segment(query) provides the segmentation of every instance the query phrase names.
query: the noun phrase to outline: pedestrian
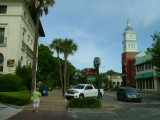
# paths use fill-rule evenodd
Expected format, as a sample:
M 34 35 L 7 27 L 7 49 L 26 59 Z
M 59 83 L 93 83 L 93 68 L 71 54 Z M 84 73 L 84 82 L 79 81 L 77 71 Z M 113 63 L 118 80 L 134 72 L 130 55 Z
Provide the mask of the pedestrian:
M 39 92 L 39 88 L 35 88 L 37 89 L 32 93 L 31 97 L 33 98 L 33 112 L 38 112 L 39 104 L 40 106 L 40 101 L 41 93 Z

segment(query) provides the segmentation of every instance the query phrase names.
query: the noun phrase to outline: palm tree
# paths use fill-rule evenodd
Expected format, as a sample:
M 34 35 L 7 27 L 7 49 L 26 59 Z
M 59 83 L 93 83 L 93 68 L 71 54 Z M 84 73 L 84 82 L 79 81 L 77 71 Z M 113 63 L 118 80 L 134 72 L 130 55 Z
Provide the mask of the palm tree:
M 40 16 L 42 16 L 43 11 L 45 14 L 48 14 L 48 8 L 49 6 L 53 6 L 55 3 L 55 1 L 53 0 L 26 0 L 26 2 L 29 8 L 33 8 L 34 5 L 35 7 L 34 6 L 35 11 L 31 11 L 36 13 L 36 20 L 35 33 L 35 37 L 33 51 L 33 58 L 32 73 L 32 78 L 31 87 L 31 91 L 33 91 L 35 87 L 35 81 L 36 73 L 37 57 L 37 50 L 38 42 L 39 32 Z
M 61 51 L 62 45 L 62 39 L 58 38 L 56 38 L 56 40 L 55 38 L 49 46 L 50 48 L 56 50 L 59 63 L 59 73 L 61 82 L 62 94 L 63 96 L 64 94 L 64 90 L 63 87 L 64 89 L 63 85 L 62 74 L 61 63 L 59 55 L 60 54 L 62 50 Z
M 74 66 L 72 66 L 69 62 L 67 65 L 67 80 L 65 81 L 67 81 L 66 85 L 67 83 L 66 88 L 68 89 L 70 85 L 71 81 L 70 80 L 71 78 L 69 77 L 73 76 L 74 72 L 75 74 L 75 70 Z
M 64 93 L 66 90 L 66 83 L 67 81 L 66 82 L 67 78 L 67 59 L 69 55 L 73 55 L 74 52 L 77 51 L 78 47 L 73 41 L 72 39 L 67 39 L 67 38 L 63 41 L 62 45 L 63 43 L 63 51 L 62 51 L 64 55 Z

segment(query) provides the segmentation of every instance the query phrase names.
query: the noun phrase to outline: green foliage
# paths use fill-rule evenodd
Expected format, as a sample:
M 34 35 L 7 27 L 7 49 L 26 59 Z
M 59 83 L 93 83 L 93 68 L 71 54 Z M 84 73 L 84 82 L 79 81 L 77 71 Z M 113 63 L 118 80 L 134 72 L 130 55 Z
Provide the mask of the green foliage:
M 53 52 L 51 51 L 50 51 L 49 47 L 41 44 L 38 49 L 39 50 L 38 55 L 39 56 L 38 59 L 38 65 L 37 78 L 37 82 L 40 81 L 46 85 L 50 88 L 50 87 L 52 88 L 56 86 L 60 86 L 59 68 L 58 64 L 58 60 L 57 58 L 52 56 Z
M 5 92 L 16 91 L 20 91 L 21 90 L 23 85 L 22 82 L 21 78 L 19 76 L 11 74 L 0 74 L 0 92 Z
M 92 98 L 85 98 L 83 99 L 72 99 L 72 100 L 68 102 L 68 107 L 71 108 L 101 108 L 102 107 L 102 103 L 100 99 Z
M 22 81 L 24 86 L 26 86 L 28 90 L 31 90 L 31 84 L 32 74 L 31 67 L 30 66 L 26 66 L 20 67 L 19 65 L 16 69 L 16 73 L 15 74 L 19 76 L 20 78 L 21 76 Z
M 10 104 L 19 106 L 23 106 L 29 104 L 30 100 L 30 93 L 27 91 L 23 91 L 25 92 L 0 92 L 0 102 Z
M 160 61 L 159 63 L 160 59 L 160 32 L 156 32 L 155 34 L 151 36 L 153 39 L 152 47 L 147 49 L 147 54 L 151 54 L 152 56 L 152 60 L 151 61 L 152 65 L 153 65 L 157 68 L 155 70 L 158 72 L 160 72 Z

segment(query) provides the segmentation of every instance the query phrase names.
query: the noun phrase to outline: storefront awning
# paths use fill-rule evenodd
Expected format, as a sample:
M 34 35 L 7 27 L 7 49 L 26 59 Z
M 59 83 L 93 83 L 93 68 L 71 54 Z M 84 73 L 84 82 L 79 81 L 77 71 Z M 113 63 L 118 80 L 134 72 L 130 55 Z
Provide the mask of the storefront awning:
M 148 72 L 144 73 L 138 74 L 135 76 L 135 79 L 148 78 L 154 77 L 154 73 L 152 72 Z
M 144 74 L 137 74 L 135 77 L 135 79 L 141 79 L 143 75 Z

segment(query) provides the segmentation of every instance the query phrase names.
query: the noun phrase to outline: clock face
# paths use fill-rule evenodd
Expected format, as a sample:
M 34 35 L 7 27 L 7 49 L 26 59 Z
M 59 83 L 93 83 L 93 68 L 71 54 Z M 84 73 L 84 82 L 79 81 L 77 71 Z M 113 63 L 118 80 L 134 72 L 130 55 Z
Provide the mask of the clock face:
M 128 34 L 128 38 L 132 38 L 130 39 L 134 38 L 134 34 Z

